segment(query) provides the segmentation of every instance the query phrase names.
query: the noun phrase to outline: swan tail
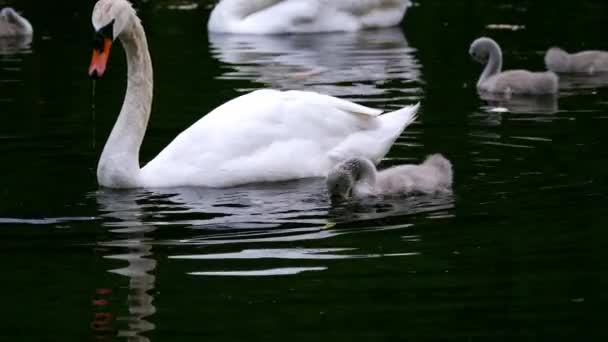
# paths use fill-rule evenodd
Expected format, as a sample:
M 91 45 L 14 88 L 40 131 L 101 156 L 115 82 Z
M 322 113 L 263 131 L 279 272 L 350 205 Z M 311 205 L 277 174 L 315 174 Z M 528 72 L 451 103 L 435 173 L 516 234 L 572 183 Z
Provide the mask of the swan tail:
M 417 113 L 420 107 L 420 103 L 414 104 L 416 105 L 407 106 L 399 110 L 387 113 L 380 116 L 380 118 L 384 125 L 393 129 L 398 129 L 399 136 L 404 129 L 417 119 Z

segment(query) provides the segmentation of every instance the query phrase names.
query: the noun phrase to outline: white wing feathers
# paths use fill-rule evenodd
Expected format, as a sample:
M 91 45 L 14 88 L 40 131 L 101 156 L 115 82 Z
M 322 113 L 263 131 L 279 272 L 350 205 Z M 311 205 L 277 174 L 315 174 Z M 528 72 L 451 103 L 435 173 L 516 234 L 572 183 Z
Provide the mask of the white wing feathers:
M 331 106 L 342 111 L 357 115 L 377 116 L 384 112 L 381 110 L 372 108 L 361 105 L 345 100 L 327 95 L 320 94 L 312 92 L 300 91 L 288 91 L 284 93 L 285 95 L 285 99 L 288 100 L 296 99 L 299 101 L 309 101 L 313 104 Z

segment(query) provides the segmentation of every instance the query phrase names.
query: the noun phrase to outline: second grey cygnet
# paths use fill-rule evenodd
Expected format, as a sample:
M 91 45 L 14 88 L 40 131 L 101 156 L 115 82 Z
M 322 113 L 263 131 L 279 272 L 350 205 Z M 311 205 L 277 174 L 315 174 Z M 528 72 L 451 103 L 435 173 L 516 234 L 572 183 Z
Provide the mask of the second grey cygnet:
M 558 47 L 553 47 L 546 52 L 545 59 L 545 63 L 548 69 L 557 73 L 576 73 L 592 75 L 597 73 L 608 72 L 608 52 L 595 50 L 583 51 L 571 54 Z
M 485 68 L 480 77 L 477 83 L 477 90 L 484 92 L 502 94 L 507 96 L 514 95 L 539 95 L 554 94 L 558 92 L 558 76 L 553 72 L 531 72 L 527 70 L 516 70 L 502 71 L 502 52 L 500 46 L 493 40 L 486 37 L 475 39 L 471 46 L 469 52 L 473 59 L 485 65 Z

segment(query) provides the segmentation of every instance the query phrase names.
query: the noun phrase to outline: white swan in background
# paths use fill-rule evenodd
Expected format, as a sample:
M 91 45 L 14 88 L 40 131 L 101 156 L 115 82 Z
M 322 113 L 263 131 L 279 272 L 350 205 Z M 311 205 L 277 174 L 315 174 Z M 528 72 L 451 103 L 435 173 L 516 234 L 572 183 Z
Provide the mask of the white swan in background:
M 360 157 L 351 158 L 335 166 L 327 176 L 326 183 L 328 191 L 332 198 L 342 199 L 351 197 L 361 197 L 388 194 L 430 194 L 450 191 L 452 184 L 453 174 L 451 162 L 440 154 L 434 154 L 427 157 L 423 163 L 418 165 L 400 165 L 377 172 L 375 165 L 368 159 Z
M 512 95 L 532 95 L 555 94 L 558 90 L 558 78 L 556 74 L 552 72 L 532 72 L 525 70 L 516 70 L 502 71 L 502 53 L 498 44 L 490 38 L 483 37 L 475 40 L 472 44 L 469 51 L 470 55 L 477 61 L 486 65 L 486 66 L 477 83 L 477 89 L 482 92 L 497 93 L 503 94 L 507 96 Z
M 575 53 L 570 54 L 558 47 L 553 47 L 548 50 L 545 56 L 545 63 L 548 69 L 557 73 L 578 73 L 592 75 L 597 73 L 608 72 L 608 51 L 602 51 L 592 50 Z
M 212 11 L 208 23 L 208 31 L 213 32 L 251 34 L 273 34 L 327 32 L 350 32 L 368 28 L 376 28 L 396 26 L 400 23 L 407 9 L 412 3 L 408 0 L 221 0 Z
M 324 177 L 335 164 L 353 155 L 360 155 L 377 162 L 385 155 L 402 132 L 415 118 L 418 105 L 381 115 L 381 111 L 336 98 L 311 92 L 293 91 L 259 90 L 232 100 L 215 109 L 176 137 L 157 157 L 140 169 L 139 153 L 149 118 L 153 92 L 152 66 L 144 30 L 131 5 L 127 0 L 99 0 L 93 9 L 92 22 L 97 34 L 89 74 L 93 77 L 101 77 L 105 71 L 113 38 L 119 38 L 126 53 L 128 68 L 128 83 L 125 99 L 119 116 L 102 152 L 97 169 L 97 179 L 101 186 L 115 188 L 197 186 L 224 187 L 248 183 L 274 181 L 311 177 Z
M 4 7 L 0 12 L 0 37 L 7 37 L 30 36 L 33 34 L 33 30 L 32 26 L 27 19 L 23 17 L 12 8 L 8 7 Z
M 334 96 L 377 99 L 385 93 L 387 98 L 395 98 L 395 93 L 408 99 L 417 99 L 422 92 L 422 68 L 415 55 L 416 49 L 409 45 L 401 28 L 389 28 L 347 33 L 332 33 L 297 35 L 269 35 L 209 34 L 212 55 L 220 61 L 231 66 L 223 69 L 220 79 L 253 81 L 275 89 L 310 90 Z

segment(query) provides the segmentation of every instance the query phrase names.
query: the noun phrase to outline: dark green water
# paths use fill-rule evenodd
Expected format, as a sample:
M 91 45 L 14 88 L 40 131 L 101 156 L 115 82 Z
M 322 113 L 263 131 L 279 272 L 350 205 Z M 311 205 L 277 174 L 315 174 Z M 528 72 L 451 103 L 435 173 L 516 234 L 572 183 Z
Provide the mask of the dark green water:
M 507 68 L 541 69 L 543 52 L 554 44 L 570 49 L 607 48 L 605 37 L 608 6 L 605 1 L 450 1 L 426 0 L 410 10 L 401 28 L 376 32 L 285 37 L 209 37 L 204 28 L 209 9 L 206 3 L 191 11 L 169 9 L 164 2 L 149 2 L 138 5 L 148 35 L 155 68 L 155 99 L 151 121 L 141 156 L 145 163 L 182 130 L 216 106 L 250 90 L 266 87 L 316 90 L 386 109 L 422 101 L 419 120 L 398 140 L 383 166 L 420 161 L 427 153 L 442 152 L 455 164 L 455 187 L 453 196 L 380 199 L 332 205 L 324 194 L 322 179 L 228 189 L 178 189 L 127 191 L 98 190 L 95 178 L 96 161 L 118 112 L 124 94 L 126 65 L 120 47 L 114 50 L 107 76 L 94 86 L 86 75 L 91 50 L 90 1 L 11 1 L 31 19 L 37 33 L 30 47 L 0 46 L 0 255 L 2 267 L 0 329 L 1 341 L 191 341 L 294 340 L 301 341 L 492 340 L 603 341 L 608 337 L 603 316 L 608 301 L 607 162 L 608 91 L 606 79 L 565 79 L 558 100 L 499 103 L 479 99 L 473 86 L 482 68 L 468 58 L 468 46 L 478 35 L 490 35 L 503 46 Z M 496 24 L 516 25 L 519 30 L 495 29 Z

